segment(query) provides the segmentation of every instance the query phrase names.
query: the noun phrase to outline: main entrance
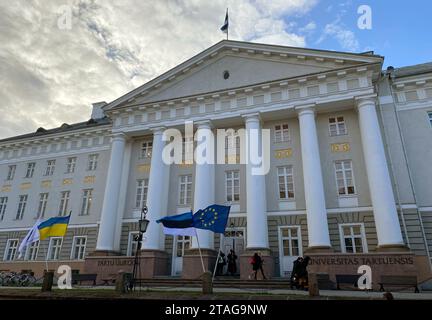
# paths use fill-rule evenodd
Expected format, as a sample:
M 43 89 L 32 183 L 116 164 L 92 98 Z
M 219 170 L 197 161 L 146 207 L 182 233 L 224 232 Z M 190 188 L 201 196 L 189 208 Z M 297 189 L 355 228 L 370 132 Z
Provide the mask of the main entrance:
M 175 276 L 181 275 L 183 263 L 183 258 L 185 251 L 189 249 L 191 245 L 191 237 L 189 236 L 176 236 L 174 239 L 173 255 L 172 264 L 172 269 L 171 273 L 174 277 Z
M 237 273 L 239 273 L 239 261 L 240 255 L 244 252 L 245 246 L 245 228 L 238 227 L 240 228 L 227 228 L 223 237 L 221 237 L 221 242 L 220 246 L 221 250 L 225 255 L 226 258 L 232 248 L 237 256 L 236 264 L 237 266 Z M 227 265 L 225 265 L 224 270 L 224 275 L 227 271 Z
M 279 226 L 279 246 L 280 268 L 280 273 L 281 277 L 290 277 L 293 267 L 293 263 L 298 257 L 303 255 L 302 250 L 302 244 L 301 237 L 300 226 Z

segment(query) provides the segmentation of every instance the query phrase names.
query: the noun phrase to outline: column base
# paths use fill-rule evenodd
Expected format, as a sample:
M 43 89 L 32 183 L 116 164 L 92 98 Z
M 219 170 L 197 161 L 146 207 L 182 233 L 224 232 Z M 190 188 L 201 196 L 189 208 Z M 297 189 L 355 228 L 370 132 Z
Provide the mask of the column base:
M 304 254 L 325 253 L 333 253 L 334 251 L 332 247 L 328 246 L 312 246 L 314 247 L 309 247 L 305 249 Z
M 377 252 L 403 252 L 405 253 L 410 251 L 410 250 L 406 245 L 402 244 L 398 245 L 398 244 L 394 245 L 385 245 L 377 246 L 376 249 Z
M 182 278 L 185 279 L 199 279 L 203 275 L 204 271 L 203 272 L 199 249 L 195 248 L 186 251 L 183 257 Z M 214 270 L 217 256 L 217 251 L 212 249 L 201 249 L 202 256 L 204 264 L 205 269 L 212 274 Z
M 272 278 L 274 275 L 274 258 L 269 248 L 247 248 L 240 256 L 240 280 L 249 280 L 250 278 L 254 279 L 253 270 L 251 263 L 250 265 L 250 260 L 255 253 L 259 254 L 263 260 L 263 269 L 265 277 L 268 279 Z M 257 279 L 259 280 L 263 279 L 262 275 L 260 270 L 258 270 L 257 275 Z

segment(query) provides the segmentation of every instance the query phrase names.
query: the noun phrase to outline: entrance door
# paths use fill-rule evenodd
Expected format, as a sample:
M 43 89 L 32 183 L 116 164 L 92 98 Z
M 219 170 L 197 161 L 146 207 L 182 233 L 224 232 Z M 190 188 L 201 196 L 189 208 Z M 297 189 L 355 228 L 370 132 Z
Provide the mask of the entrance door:
M 280 226 L 279 229 L 280 267 L 280 273 L 282 277 L 290 277 L 293 267 L 293 263 L 298 257 L 303 255 L 302 250 L 300 226 Z
M 237 273 L 239 273 L 239 261 L 240 255 L 244 252 L 245 244 L 245 228 L 228 228 L 225 232 L 223 239 L 221 239 L 222 242 L 220 247 L 226 258 L 232 248 L 237 256 L 236 264 L 237 266 Z M 224 269 L 224 275 L 227 271 L 227 264 Z
M 191 237 L 189 236 L 176 236 L 174 242 L 173 256 L 172 267 L 172 275 L 181 275 L 183 262 L 183 258 L 185 251 L 189 249 L 191 244 Z

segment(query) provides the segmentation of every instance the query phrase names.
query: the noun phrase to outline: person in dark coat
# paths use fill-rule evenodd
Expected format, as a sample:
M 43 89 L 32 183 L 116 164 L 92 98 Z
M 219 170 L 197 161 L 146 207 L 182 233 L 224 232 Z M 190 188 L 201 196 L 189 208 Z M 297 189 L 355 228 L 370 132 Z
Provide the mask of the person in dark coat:
M 258 254 L 256 252 L 252 258 L 252 265 L 254 273 L 254 279 L 257 280 L 257 276 L 258 270 L 260 270 L 262 275 L 263 279 L 266 279 L 263 269 L 263 260 Z
M 223 275 L 223 269 L 226 263 L 225 256 L 225 255 L 221 250 L 219 256 L 217 263 L 216 271 L 216 275 Z
M 302 257 L 298 257 L 293 263 L 293 268 L 291 274 L 290 280 L 291 284 L 291 288 L 295 287 L 298 288 L 299 286 L 299 273 L 303 262 L 303 258 Z
M 230 275 L 235 275 L 237 271 L 236 264 L 237 256 L 234 251 L 235 250 L 231 249 L 230 252 L 227 257 L 228 265 L 228 269 L 227 273 L 232 274 Z

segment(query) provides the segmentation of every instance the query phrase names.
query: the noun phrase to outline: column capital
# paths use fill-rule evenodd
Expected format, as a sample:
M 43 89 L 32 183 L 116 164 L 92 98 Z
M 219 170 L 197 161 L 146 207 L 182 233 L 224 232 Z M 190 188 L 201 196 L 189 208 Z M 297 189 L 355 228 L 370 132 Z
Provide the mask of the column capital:
M 260 122 L 261 120 L 261 116 L 260 112 L 252 112 L 254 113 L 241 114 L 242 118 L 244 119 L 246 123 L 252 121 L 256 122 Z
M 166 129 L 166 127 L 164 126 L 159 126 L 155 127 L 151 127 L 150 130 L 153 134 L 154 135 L 162 135 L 163 133 Z
M 210 131 L 213 127 L 213 124 L 211 120 L 199 120 L 194 123 L 197 127 L 197 129 L 210 129 Z
M 312 104 L 307 104 L 295 106 L 295 108 L 294 108 L 298 115 L 301 116 L 305 114 L 311 114 L 315 115 L 315 111 L 316 105 L 315 103 L 310 103 Z
M 112 137 L 112 141 L 126 141 L 128 137 L 125 133 L 121 132 L 117 132 L 119 133 L 113 133 L 111 137 Z
M 375 93 L 372 94 L 364 95 L 354 97 L 355 102 L 357 109 L 362 107 L 366 105 L 374 104 L 375 106 L 376 102 L 377 94 Z

